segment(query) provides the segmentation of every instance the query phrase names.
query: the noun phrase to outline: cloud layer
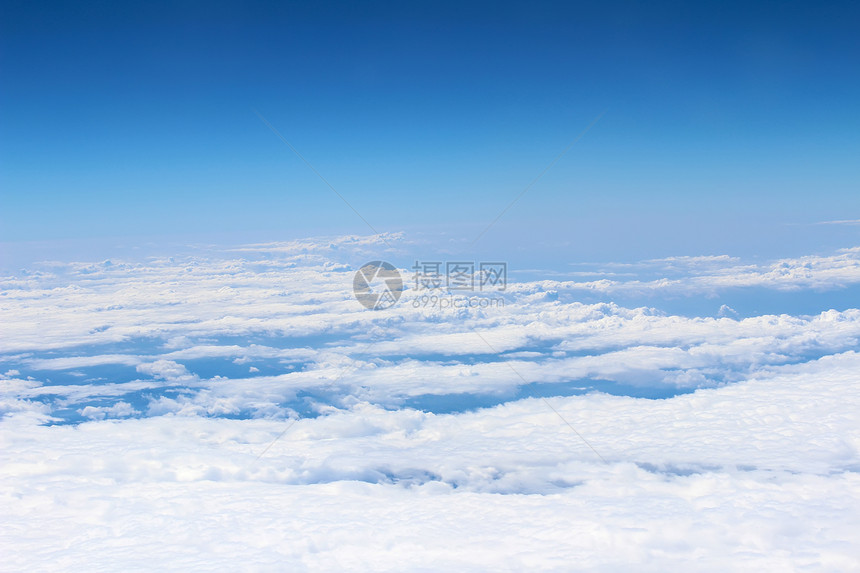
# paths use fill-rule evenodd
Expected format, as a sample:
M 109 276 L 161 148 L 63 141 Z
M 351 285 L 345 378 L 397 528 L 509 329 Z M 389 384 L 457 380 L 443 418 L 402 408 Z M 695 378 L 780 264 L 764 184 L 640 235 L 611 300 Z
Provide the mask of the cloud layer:
M 860 310 L 827 308 L 815 313 L 740 316 L 725 309 L 713 316 L 667 314 L 657 305 L 630 307 L 610 302 L 579 302 L 576 291 L 601 288 L 610 296 L 645 288 L 668 298 L 742 287 L 807 291 L 847 287 L 859 280 L 858 250 L 756 265 L 721 256 L 644 261 L 639 268 L 663 277 L 592 281 L 510 281 L 500 307 L 436 308 L 412 304 L 420 293 L 406 290 L 400 303 L 385 311 L 366 311 L 351 295 L 354 265 L 385 247 L 377 237 L 344 238 L 246 246 L 196 257 L 89 263 L 49 263 L 0 281 L 0 441 L 0 491 L 7 509 L 0 542 L 11 570 L 150 568 L 429 570 L 626 570 L 851 569 L 860 557 L 852 535 L 860 528 L 860 443 L 856 413 L 860 408 Z M 387 236 L 385 243 L 403 247 L 403 237 Z

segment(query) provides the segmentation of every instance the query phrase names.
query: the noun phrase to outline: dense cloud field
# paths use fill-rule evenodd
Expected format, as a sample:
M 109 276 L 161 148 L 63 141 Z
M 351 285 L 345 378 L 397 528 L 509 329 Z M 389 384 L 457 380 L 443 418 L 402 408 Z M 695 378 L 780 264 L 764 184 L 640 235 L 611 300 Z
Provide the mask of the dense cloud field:
M 367 236 L 259 245 L 135 261 L 57 262 L 37 264 L 0 279 L 0 485 L 3 570 L 108 570 L 149 568 L 439 570 L 664 570 L 668 567 L 701 570 L 855 570 L 860 559 L 860 422 L 860 312 L 851 301 L 860 281 L 860 249 L 754 264 L 725 256 L 664 259 L 593 270 L 574 278 L 511 277 L 492 305 L 427 306 L 414 289 L 407 289 L 398 304 L 386 310 L 365 310 L 352 295 L 354 269 L 389 245 L 408 286 L 409 270 L 403 237 L 387 236 L 385 245 Z

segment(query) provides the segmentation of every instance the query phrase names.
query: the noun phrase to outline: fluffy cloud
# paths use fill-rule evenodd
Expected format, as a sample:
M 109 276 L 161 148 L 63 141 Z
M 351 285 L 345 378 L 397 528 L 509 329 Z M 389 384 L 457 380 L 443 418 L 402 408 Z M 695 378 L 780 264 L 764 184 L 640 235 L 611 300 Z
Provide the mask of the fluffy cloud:
M 346 238 L 246 246 L 205 256 L 102 263 L 53 263 L 0 281 L 0 497 L 6 500 L 2 548 L 7 569 L 191 568 L 331 570 L 486 569 L 602 570 L 850 569 L 860 558 L 852 539 L 860 525 L 860 438 L 857 434 L 860 310 L 742 316 L 725 307 L 718 317 L 670 314 L 649 306 L 578 302 L 573 293 L 590 289 L 613 295 L 645 290 L 672 296 L 744 286 L 771 289 L 827 289 L 858 282 L 858 249 L 751 266 L 731 257 L 680 257 L 642 262 L 599 282 L 510 281 L 501 308 L 427 309 L 410 305 L 411 291 L 391 310 L 366 312 L 351 296 L 352 269 L 381 246 L 379 238 Z M 409 241 L 392 234 L 385 242 L 405 251 Z M 661 399 L 636 398 L 638 388 L 657 394 Z
M 174 382 L 188 382 L 196 380 L 196 376 L 188 372 L 185 366 L 174 361 L 161 359 L 150 363 L 139 364 L 136 368 L 137 372 L 156 378 Z
M 82 416 L 92 419 L 101 420 L 107 417 L 116 418 L 132 416 L 139 413 L 131 405 L 126 402 L 120 401 L 108 407 L 87 406 L 81 410 Z
M 637 263 L 590 265 L 594 270 L 565 273 L 575 277 L 592 277 L 591 280 L 545 280 L 518 285 L 519 289 L 558 293 L 570 293 L 575 296 L 600 295 L 615 297 L 639 298 L 644 297 L 652 301 L 659 297 L 716 297 L 720 294 L 738 289 L 763 289 L 778 293 L 787 293 L 810 289 L 816 291 L 832 291 L 858 285 L 860 281 L 860 246 L 840 250 L 830 255 L 815 255 L 782 259 L 765 263 L 745 263 L 736 258 L 725 255 L 696 257 L 675 257 L 648 260 Z
M 777 376 L 659 401 L 600 395 L 552 399 L 554 408 L 577 428 L 607 461 L 602 463 L 542 400 L 530 399 L 466 414 L 436 415 L 409 410 L 390 411 L 364 403 L 288 427 L 288 421 L 161 417 L 49 427 L 19 423 L 3 439 L 3 491 L 12 501 L 7 517 L 6 555 L 12 568 L 50 561 L 71 569 L 116 565 L 142 567 L 141 547 L 158 546 L 145 564 L 166 568 L 179 561 L 190 567 L 327 569 L 333 567 L 382 570 L 420 569 L 429 562 L 469 570 L 517 568 L 603 570 L 663 570 L 670 565 L 710 570 L 787 568 L 846 569 L 860 557 L 853 542 L 860 512 L 860 487 L 855 413 L 860 405 L 856 381 L 860 358 L 849 353 L 785 369 Z M 67 541 L 64 551 L 33 552 L 26 533 L 37 530 L 41 536 Z M 257 457 L 286 428 L 288 433 Z

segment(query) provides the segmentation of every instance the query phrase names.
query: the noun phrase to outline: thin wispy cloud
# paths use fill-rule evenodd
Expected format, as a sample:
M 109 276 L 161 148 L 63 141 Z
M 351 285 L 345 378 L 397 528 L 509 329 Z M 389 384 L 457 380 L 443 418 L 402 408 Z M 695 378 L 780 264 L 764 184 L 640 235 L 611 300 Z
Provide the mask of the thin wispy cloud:
M 823 221 L 815 223 L 817 225 L 860 225 L 860 219 L 855 219 L 853 220 L 839 220 Z

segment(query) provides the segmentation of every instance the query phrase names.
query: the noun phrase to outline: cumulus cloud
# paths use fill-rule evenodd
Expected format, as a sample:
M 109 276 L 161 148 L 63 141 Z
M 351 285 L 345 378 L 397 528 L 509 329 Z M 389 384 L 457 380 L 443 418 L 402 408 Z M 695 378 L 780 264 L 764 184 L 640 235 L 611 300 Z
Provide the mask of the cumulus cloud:
M 136 368 L 137 372 L 156 378 L 172 382 L 186 382 L 195 380 L 198 378 L 189 372 L 185 366 L 174 361 L 161 359 L 150 363 L 139 364 Z
M 833 254 L 780 259 L 766 263 L 743 263 L 737 258 L 726 255 L 699 257 L 675 257 L 649 260 L 634 264 L 615 265 L 611 264 L 601 265 L 610 272 L 594 271 L 588 275 L 601 275 L 605 277 L 587 281 L 540 281 L 534 285 L 521 285 L 526 288 L 538 287 L 544 290 L 594 292 L 606 293 L 612 295 L 712 295 L 728 289 L 747 288 L 763 288 L 778 291 L 794 291 L 802 289 L 832 290 L 860 283 L 860 248 L 841 249 Z M 648 280 L 639 276 L 655 274 L 659 277 Z M 632 271 L 624 274 L 613 272 L 620 268 Z
M 701 316 L 680 316 L 647 306 L 578 301 L 572 293 L 590 289 L 614 296 L 639 290 L 674 296 L 744 286 L 772 289 L 829 289 L 860 280 L 860 249 L 753 265 L 728 256 L 678 257 L 646 261 L 602 281 L 510 281 L 503 308 L 425 309 L 409 305 L 410 290 L 398 306 L 368 312 L 351 297 L 352 260 L 390 243 L 401 249 L 409 242 L 393 234 L 385 239 L 355 237 L 246 246 L 214 256 L 46 265 L 42 271 L 2 278 L 0 365 L 0 495 L 8 501 L 2 549 L 9 569 L 149 567 L 333 569 L 501 569 L 664 570 L 669 569 L 850 569 L 860 556 L 852 543 L 860 512 L 860 453 L 855 414 L 860 408 L 859 309 L 744 316 L 725 304 Z M 45 553 L 39 539 L 64 539 L 64 550 Z M 636 387 L 659 392 L 659 399 L 634 398 Z M 118 529 L 136 540 L 134 546 L 116 539 Z M 643 268 L 661 278 L 640 279 Z
M 132 416 L 139 413 L 132 405 L 126 402 L 120 401 L 108 407 L 87 406 L 81 410 L 81 415 L 87 418 L 98 420 L 108 418 L 116 418 Z
M 160 417 L 69 427 L 19 426 L 14 435 L 6 433 L 2 455 L 4 490 L 18 493 L 5 520 L 13 527 L 5 553 L 15 566 L 51 557 L 28 549 L 27 530 L 69 541 L 62 558 L 73 563 L 140 564 L 140 543 L 160 546 L 147 563 L 166 567 L 180 558 L 193 567 L 263 567 L 270 562 L 320 569 L 371 559 L 376 569 L 419 568 L 439 555 L 459 569 L 482 570 L 520 564 L 531 569 L 562 569 L 574 559 L 582 570 L 665 569 L 670 563 L 717 569 L 774 567 L 849 568 L 858 556 L 852 540 L 860 521 L 860 486 L 854 414 L 860 405 L 855 376 L 860 363 L 854 352 L 786 369 L 777 376 L 659 401 L 599 395 L 553 399 L 553 406 L 603 454 L 605 464 L 540 400 L 530 399 L 465 414 L 435 415 L 409 410 L 388 410 L 365 403 L 287 427 L 288 421 Z M 129 521 L 136 545 L 118 544 L 103 524 Z M 219 551 L 218 546 L 247 543 L 257 537 L 258 552 Z M 47 486 L 60 478 L 78 485 L 62 491 Z M 195 533 L 192 552 L 183 533 L 192 522 Z M 477 540 L 472 551 L 463 551 L 458 537 Z M 288 432 L 258 460 L 256 456 L 287 428 Z M 415 547 L 404 553 L 386 551 L 391 545 Z M 488 539 L 505 549 L 486 551 Z M 593 549 L 597 538 L 608 550 Z M 39 513 L 27 510 L 37 502 Z

